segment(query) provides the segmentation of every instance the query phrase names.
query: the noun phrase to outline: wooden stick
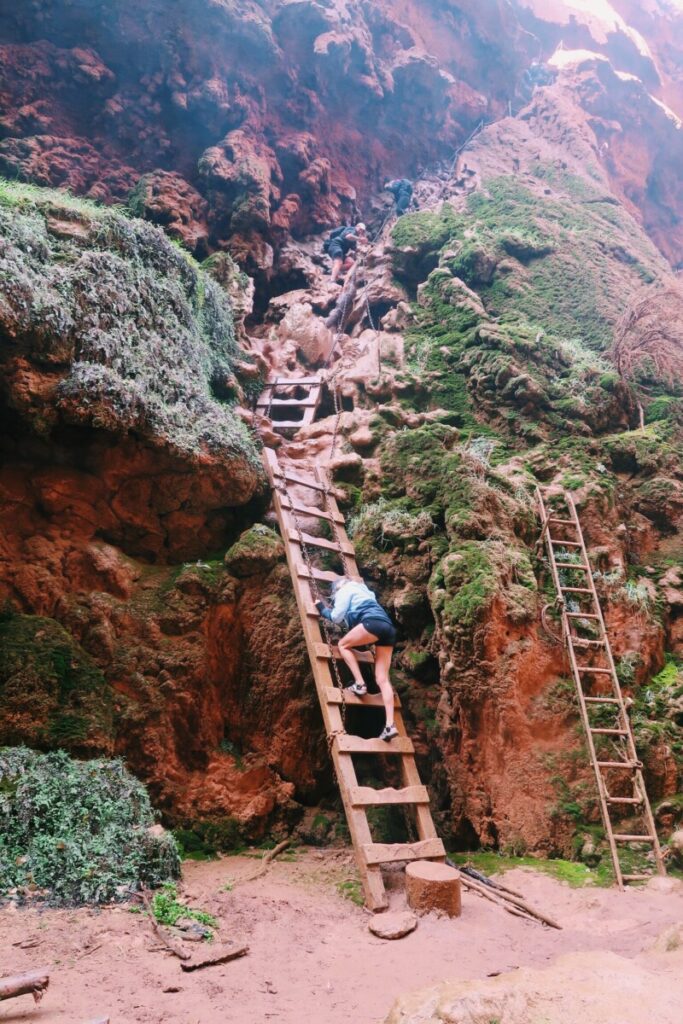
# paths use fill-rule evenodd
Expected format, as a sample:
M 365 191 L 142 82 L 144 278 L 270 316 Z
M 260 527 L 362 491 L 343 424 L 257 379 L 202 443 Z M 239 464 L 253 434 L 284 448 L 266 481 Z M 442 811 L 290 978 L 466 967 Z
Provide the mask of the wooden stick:
M 166 934 L 165 930 L 160 926 L 156 920 L 148 894 L 143 891 L 134 895 L 141 899 L 144 905 L 148 919 L 156 935 L 163 946 L 181 960 L 190 960 L 191 954 L 174 942 L 172 938 Z
M 49 974 L 46 968 L 35 970 L 11 977 L 0 979 L 0 1001 L 16 997 L 25 994 L 32 994 L 36 1003 L 40 1001 L 49 984 Z
M 213 965 L 222 964 L 241 957 L 245 955 L 249 952 L 249 946 L 245 945 L 236 949 L 229 950 L 223 949 L 212 954 L 208 952 L 205 955 L 199 954 L 200 958 L 190 963 L 181 963 L 181 969 L 187 972 L 196 970 Z
M 261 865 L 254 874 L 236 880 L 234 884 L 239 884 L 255 880 L 263 876 L 267 871 L 270 864 L 291 842 L 291 838 L 287 838 L 276 845 L 273 849 L 266 852 L 262 859 Z
M 535 919 L 561 931 L 561 925 L 533 908 L 523 900 L 497 892 L 480 883 L 476 882 L 464 873 L 461 877 L 462 884 L 468 888 L 505 907 L 509 912 L 514 913 L 513 907 L 524 915 Z M 516 916 L 521 916 L 518 912 Z

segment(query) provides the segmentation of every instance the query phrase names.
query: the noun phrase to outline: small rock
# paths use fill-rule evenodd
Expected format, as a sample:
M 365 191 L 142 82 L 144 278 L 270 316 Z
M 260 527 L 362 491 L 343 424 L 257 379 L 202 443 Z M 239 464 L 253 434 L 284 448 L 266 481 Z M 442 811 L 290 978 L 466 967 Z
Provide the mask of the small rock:
M 384 913 L 372 918 L 368 924 L 369 930 L 375 935 L 386 940 L 398 939 L 411 933 L 417 926 L 417 916 L 408 911 L 402 912 L 392 912 Z
M 680 879 L 659 875 L 654 875 L 647 883 L 647 889 L 653 891 L 668 894 L 680 892 L 683 887 L 683 884 Z

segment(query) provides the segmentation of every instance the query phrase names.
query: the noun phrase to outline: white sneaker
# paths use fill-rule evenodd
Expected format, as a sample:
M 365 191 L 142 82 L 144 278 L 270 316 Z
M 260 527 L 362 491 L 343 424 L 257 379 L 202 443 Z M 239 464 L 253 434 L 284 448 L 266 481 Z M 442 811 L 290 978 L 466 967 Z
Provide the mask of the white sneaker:
M 386 725 L 379 737 L 381 740 L 388 741 L 398 736 L 398 731 L 395 725 L 391 724 L 392 725 Z
M 355 682 L 348 688 L 355 696 L 361 697 L 367 694 L 367 686 L 363 683 Z

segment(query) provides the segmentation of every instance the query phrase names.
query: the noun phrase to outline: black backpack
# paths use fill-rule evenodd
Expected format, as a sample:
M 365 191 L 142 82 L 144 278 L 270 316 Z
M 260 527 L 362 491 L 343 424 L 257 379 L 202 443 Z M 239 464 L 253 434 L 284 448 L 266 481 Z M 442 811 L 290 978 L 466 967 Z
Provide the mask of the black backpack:
M 349 226 L 341 226 L 333 230 L 323 244 L 323 251 L 326 255 L 329 252 L 330 244 L 335 238 L 340 240 L 348 234 L 353 232 L 353 228 Z

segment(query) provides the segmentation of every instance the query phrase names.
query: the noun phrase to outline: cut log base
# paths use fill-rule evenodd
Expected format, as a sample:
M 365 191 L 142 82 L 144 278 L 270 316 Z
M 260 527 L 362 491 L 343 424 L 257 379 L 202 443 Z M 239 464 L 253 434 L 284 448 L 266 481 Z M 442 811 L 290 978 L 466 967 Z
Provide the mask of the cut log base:
M 421 916 L 430 913 L 447 916 L 453 918 L 461 915 L 461 883 L 459 871 L 443 863 L 427 861 L 416 861 L 406 866 L 406 892 L 408 904 L 415 913 Z

